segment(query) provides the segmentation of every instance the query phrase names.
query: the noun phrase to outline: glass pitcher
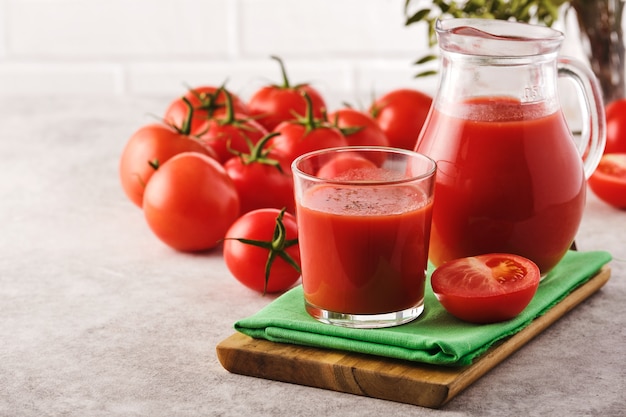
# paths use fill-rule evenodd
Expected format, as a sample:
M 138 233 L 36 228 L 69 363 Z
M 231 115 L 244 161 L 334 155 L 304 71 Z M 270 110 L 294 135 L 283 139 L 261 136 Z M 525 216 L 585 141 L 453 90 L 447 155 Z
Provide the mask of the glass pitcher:
M 514 253 L 533 260 L 544 275 L 559 262 L 573 242 L 581 220 L 585 203 L 586 179 L 595 169 L 603 152 L 605 141 L 605 119 L 601 93 L 595 77 L 581 62 L 557 56 L 564 34 L 550 28 L 500 20 L 474 19 L 439 20 L 436 25 L 441 61 L 440 85 L 414 150 L 432 157 L 438 164 L 429 258 L 435 266 L 456 258 L 494 252 Z M 581 104 L 582 134 L 574 138 L 562 112 L 557 89 L 558 77 L 571 78 Z

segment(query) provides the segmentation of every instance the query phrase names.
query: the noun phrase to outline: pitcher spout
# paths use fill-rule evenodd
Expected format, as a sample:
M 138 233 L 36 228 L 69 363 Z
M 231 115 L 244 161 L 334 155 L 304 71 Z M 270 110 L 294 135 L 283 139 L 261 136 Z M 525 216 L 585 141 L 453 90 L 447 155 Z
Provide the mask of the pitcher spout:
M 466 18 L 464 19 L 441 19 L 436 22 L 435 28 L 440 48 L 444 51 L 455 52 L 476 56 L 509 57 L 520 57 L 541 55 L 558 52 L 564 37 L 563 33 L 551 28 L 540 26 L 533 26 L 522 23 L 490 19 Z

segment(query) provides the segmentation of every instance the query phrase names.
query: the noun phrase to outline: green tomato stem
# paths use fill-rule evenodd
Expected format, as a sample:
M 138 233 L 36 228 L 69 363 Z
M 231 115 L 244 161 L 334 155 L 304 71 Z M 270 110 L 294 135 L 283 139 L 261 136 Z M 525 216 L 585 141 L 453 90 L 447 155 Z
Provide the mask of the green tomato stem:
M 218 97 L 220 90 L 224 92 L 226 99 L 226 117 L 219 122 L 222 125 L 234 124 L 236 122 L 232 97 L 230 93 L 225 88 L 221 87 L 217 91 L 215 97 Z
M 264 241 L 242 238 L 231 238 L 242 243 L 247 244 L 269 250 L 267 261 L 264 268 L 265 274 L 265 280 L 264 284 L 263 295 L 266 294 L 270 276 L 271 268 L 277 256 L 283 259 L 295 269 L 299 273 L 301 273 L 301 268 L 295 261 L 286 251 L 286 249 L 298 243 L 298 239 L 286 239 L 286 230 L 283 221 L 283 219 L 286 208 L 283 208 L 276 218 L 272 241 Z
M 287 89 L 291 88 L 291 87 L 286 71 L 284 64 L 281 58 L 277 56 L 272 55 L 270 58 L 275 60 L 279 63 L 283 82 L 281 86 L 277 86 L 283 89 Z
M 174 126 L 175 129 L 181 134 L 188 136 L 191 131 L 191 123 L 194 111 L 193 107 L 187 97 L 184 96 L 181 98 L 184 103 L 187 109 L 187 113 L 182 125 L 181 127 Z

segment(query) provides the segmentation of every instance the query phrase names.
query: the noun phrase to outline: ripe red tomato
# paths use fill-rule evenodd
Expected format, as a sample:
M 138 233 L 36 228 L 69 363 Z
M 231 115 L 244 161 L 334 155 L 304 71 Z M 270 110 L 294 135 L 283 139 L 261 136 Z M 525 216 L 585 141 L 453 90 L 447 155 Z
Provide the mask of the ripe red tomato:
M 296 219 L 292 214 L 276 209 L 259 209 L 247 213 L 240 217 L 228 230 L 224 241 L 223 252 L 225 263 L 234 277 L 246 286 L 256 291 L 271 293 L 283 291 L 293 286 L 300 276 L 300 257 Z
M 374 101 L 371 106 L 369 111 L 372 116 L 376 120 L 388 139 L 390 146 L 410 150 L 414 149 L 421 130 L 430 109 L 432 102 L 432 97 L 420 91 L 412 89 L 399 89 L 391 91 Z
M 244 153 L 233 157 L 224 164 L 224 168 L 233 181 L 240 197 L 241 207 L 241 215 L 256 209 L 266 208 L 285 209 L 291 213 L 295 213 L 294 186 L 290 168 L 286 160 L 275 152 L 268 156 L 269 151 L 264 149 L 264 144 L 278 133 L 273 133 L 268 135 L 256 144 L 249 153 Z
M 540 271 L 536 264 L 526 258 L 516 255 L 495 253 L 457 259 L 443 264 L 434 271 L 431 277 L 432 290 L 445 309 L 454 316 L 462 320 L 475 323 L 492 323 L 511 319 L 523 311 L 530 302 L 537 290 L 540 280 Z
M 326 107 L 325 101 L 319 92 L 308 84 L 303 84 L 293 85 L 289 82 L 283 62 L 280 58 L 273 56 L 271 58 L 277 61 L 280 66 L 283 78 L 283 85 L 268 85 L 263 87 L 254 93 L 247 103 L 250 115 L 252 116 L 269 131 L 273 130 L 282 122 L 295 119 L 299 115 L 305 115 L 307 104 L 301 93 L 306 92 L 311 100 L 313 113 L 316 118 L 321 118 Z
M 275 153 L 282 154 L 290 165 L 295 158 L 305 153 L 326 148 L 348 146 L 347 140 L 339 130 L 333 127 L 326 125 L 319 125 L 310 130 L 305 124 L 294 122 L 283 122 L 274 130 L 281 135 L 272 139 L 268 145 L 271 149 L 271 156 Z
M 615 207 L 622 209 L 626 209 L 626 153 L 612 153 L 610 154 L 605 154 L 600 161 L 598 166 L 588 181 L 591 190 L 603 201 Z
M 247 104 L 241 98 L 229 91 L 225 87 L 205 86 L 199 86 L 194 88 L 190 88 L 183 96 L 175 99 L 170 103 L 164 114 L 164 121 L 169 124 L 175 126 L 182 126 L 188 113 L 187 106 L 184 99 L 188 100 L 193 108 L 193 116 L 191 122 L 190 131 L 195 134 L 207 118 L 223 115 L 226 111 L 226 93 L 230 94 L 232 101 L 232 106 L 235 113 L 243 115 L 248 114 Z
M 179 131 L 170 126 L 159 124 L 151 124 L 142 127 L 131 136 L 122 152 L 119 168 L 119 174 L 123 190 L 129 199 L 138 207 L 142 207 L 145 187 L 159 165 L 163 164 L 172 157 L 183 152 L 197 152 L 217 159 L 215 152 L 187 134 Z
M 221 165 L 214 159 L 202 154 L 191 152 L 187 152 L 176 155 L 164 164 L 156 171 L 145 189 L 143 207 L 145 217 L 150 228 L 160 240 L 176 250 L 188 252 L 200 251 L 214 248 L 225 235 L 228 229 L 239 215 L 240 205 L 238 194 L 233 183 Z
M 278 125 L 274 131 L 280 135 L 271 139 L 268 144 L 269 149 L 271 149 L 270 155 L 276 153 L 284 158 L 289 165 L 300 155 L 313 151 L 327 148 L 348 146 L 347 140 L 340 130 L 324 120 L 316 118 L 313 112 L 312 103 L 307 93 L 302 94 L 307 104 L 306 109 L 306 117 L 298 120 L 286 121 Z
M 234 109 L 227 103 L 227 113 L 220 117 L 215 117 L 205 120 L 203 125 L 199 126 L 199 139 L 206 145 L 214 150 L 217 155 L 218 162 L 224 163 L 236 153 L 243 153 L 249 151 L 250 147 L 258 142 L 268 133 L 266 129 L 253 119 L 246 116 L 242 117 L 234 113 Z
M 342 130 L 350 146 L 389 146 L 389 141 L 376 120 L 368 114 L 358 110 L 350 108 L 344 108 L 334 111 L 328 115 L 328 120 L 334 125 Z
M 626 98 L 624 99 L 618 99 L 606 105 L 606 120 L 607 124 L 606 129 L 606 144 L 604 153 L 626 153 Z
M 343 152 L 321 166 L 316 175 L 320 178 L 342 180 L 340 179 L 353 180 L 357 178 L 360 172 L 367 172 L 367 170 L 376 169 L 377 165 L 372 161 L 356 153 L 347 152 Z

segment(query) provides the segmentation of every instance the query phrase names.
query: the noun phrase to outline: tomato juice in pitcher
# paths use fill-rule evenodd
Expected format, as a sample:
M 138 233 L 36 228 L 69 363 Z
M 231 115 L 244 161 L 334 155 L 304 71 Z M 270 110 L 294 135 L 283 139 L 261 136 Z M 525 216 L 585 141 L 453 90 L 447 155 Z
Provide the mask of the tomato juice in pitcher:
M 552 29 L 517 23 L 477 19 L 453 19 L 436 23 L 442 61 L 440 87 L 415 149 L 437 161 L 438 170 L 436 179 L 429 258 L 437 266 L 452 259 L 494 252 L 514 253 L 532 259 L 545 275 L 560 261 L 574 240 L 582 217 L 585 204 L 586 177 L 595 169 L 604 146 L 604 115 L 599 90 L 591 74 L 572 61 L 556 57 L 563 34 Z M 557 77 L 568 77 L 573 80 L 583 101 L 583 142 L 576 144 L 562 113 L 557 92 Z M 580 155 L 586 150 L 585 161 Z

